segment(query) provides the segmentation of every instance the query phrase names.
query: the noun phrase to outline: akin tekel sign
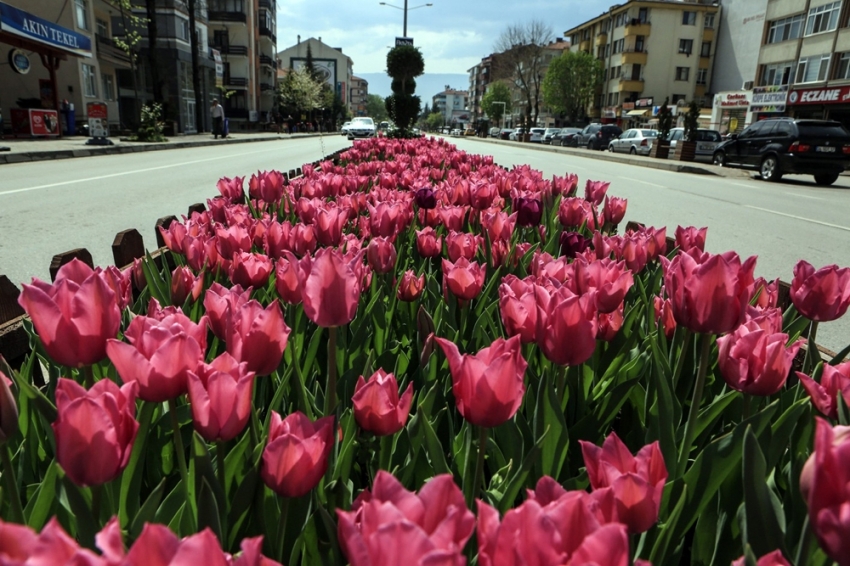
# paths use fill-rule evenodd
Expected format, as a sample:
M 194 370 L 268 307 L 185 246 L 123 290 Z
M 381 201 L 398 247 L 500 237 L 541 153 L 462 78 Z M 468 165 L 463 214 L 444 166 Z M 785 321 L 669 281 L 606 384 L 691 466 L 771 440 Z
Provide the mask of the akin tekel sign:
M 91 39 L 87 36 L 61 26 L 4 3 L 0 2 L 0 31 L 49 46 L 55 49 L 72 53 L 78 56 L 91 57 Z

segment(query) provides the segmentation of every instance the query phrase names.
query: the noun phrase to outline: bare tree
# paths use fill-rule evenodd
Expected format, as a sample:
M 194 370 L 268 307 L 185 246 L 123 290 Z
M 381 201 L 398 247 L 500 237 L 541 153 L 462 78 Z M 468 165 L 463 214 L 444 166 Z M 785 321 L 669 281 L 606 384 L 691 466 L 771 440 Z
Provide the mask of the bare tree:
M 499 55 L 494 60 L 494 79 L 507 79 L 514 89 L 518 89 L 524 101 L 523 126 L 527 129 L 536 124 L 539 113 L 542 83 L 545 73 L 544 51 L 554 38 L 552 28 L 542 20 L 532 20 L 524 24 L 511 24 L 501 33 L 494 46 Z

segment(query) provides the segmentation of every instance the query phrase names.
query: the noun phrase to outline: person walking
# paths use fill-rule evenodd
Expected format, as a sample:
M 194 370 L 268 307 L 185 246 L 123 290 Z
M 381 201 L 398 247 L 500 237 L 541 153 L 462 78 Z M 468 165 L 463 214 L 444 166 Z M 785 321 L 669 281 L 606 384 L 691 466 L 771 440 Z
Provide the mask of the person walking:
M 214 139 L 217 139 L 219 135 L 225 136 L 222 129 L 224 118 L 224 110 L 217 99 L 212 100 L 211 115 L 213 122 L 213 129 Z

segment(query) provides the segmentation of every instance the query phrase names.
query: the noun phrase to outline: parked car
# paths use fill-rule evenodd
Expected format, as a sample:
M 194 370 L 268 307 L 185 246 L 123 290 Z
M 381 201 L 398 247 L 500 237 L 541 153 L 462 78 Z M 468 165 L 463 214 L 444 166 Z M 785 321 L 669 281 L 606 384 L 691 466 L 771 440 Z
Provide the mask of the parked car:
M 498 138 L 501 131 L 502 130 L 498 127 L 491 127 L 489 131 L 489 136 L 492 137 Z
M 461 130 L 457 128 L 450 130 L 450 135 L 454 137 L 458 137 L 461 136 Z
M 522 135 L 526 133 L 524 128 L 519 127 L 521 128 L 515 128 L 509 136 L 509 140 L 514 141 L 520 141 Z
M 695 155 L 695 160 L 700 161 L 711 161 L 714 153 L 717 147 L 722 141 L 722 137 L 718 131 L 709 129 L 703 129 L 701 128 L 697 130 L 697 143 Z M 668 135 L 667 139 L 670 143 L 670 149 L 671 153 L 676 148 L 678 141 L 684 139 L 684 128 L 673 128 Z
M 850 164 L 850 133 L 838 121 L 811 120 L 787 118 L 774 118 L 753 123 L 739 135 L 733 134 L 731 139 L 718 145 L 713 155 L 714 165 L 758 169 L 763 180 L 779 181 L 784 174 L 800 174 L 813 175 L 816 184 L 826 186 L 831 185 Z
M 576 147 L 586 147 L 590 149 L 600 150 L 607 149 L 610 141 L 620 135 L 623 131 L 617 126 L 613 125 L 591 124 L 583 129 L 581 133 L 575 136 Z
M 341 135 L 347 135 L 351 122 L 350 121 L 346 121 L 342 126 L 340 130 Z
M 608 149 L 611 152 L 620 152 L 634 154 L 649 155 L 653 141 L 657 138 L 658 130 L 639 128 L 635 128 L 627 130 L 609 142 Z
M 347 132 L 347 136 L 349 140 L 359 137 L 372 137 L 376 135 L 375 123 L 371 117 L 356 117 L 352 119 Z
M 508 128 L 502 128 L 499 133 L 499 139 L 504 140 L 508 140 L 510 139 L 510 135 L 514 132 L 514 129 Z
M 554 135 L 551 141 L 551 145 L 556 145 L 568 147 L 576 147 L 574 141 L 576 135 L 581 133 L 582 129 L 580 128 L 562 128 L 558 134 Z
M 476 134 L 476 130 L 473 128 L 466 128 L 463 133 L 464 136 L 470 136 L 474 137 Z
M 542 143 L 547 144 L 551 144 L 553 136 L 554 136 L 562 130 L 559 128 L 546 128 L 544 134 L 543 138 Z
M 529 130 L 530 136 L 529 141 L 536 143 L 542 143 L 545 133 L 545 128 L 532 128 Z

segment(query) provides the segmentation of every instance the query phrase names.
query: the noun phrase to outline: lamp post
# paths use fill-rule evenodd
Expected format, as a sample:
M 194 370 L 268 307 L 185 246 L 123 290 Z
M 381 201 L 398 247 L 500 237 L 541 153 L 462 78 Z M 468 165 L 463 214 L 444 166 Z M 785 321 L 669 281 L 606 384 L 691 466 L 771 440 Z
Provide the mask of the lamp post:
M 400 7 L 386 2 L 379 2 L 380 5 L 394 8 L 398 9 L 403 10 L 404 14 L 403 27 L 403 37 L 407 37 L 407 14 L 409 10 L 413 10 L 421 8 L 433 6 L 433 3 L 428 3 L 408 8 L 408 0 L 404 0 L 404 6 Z

